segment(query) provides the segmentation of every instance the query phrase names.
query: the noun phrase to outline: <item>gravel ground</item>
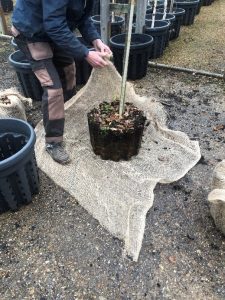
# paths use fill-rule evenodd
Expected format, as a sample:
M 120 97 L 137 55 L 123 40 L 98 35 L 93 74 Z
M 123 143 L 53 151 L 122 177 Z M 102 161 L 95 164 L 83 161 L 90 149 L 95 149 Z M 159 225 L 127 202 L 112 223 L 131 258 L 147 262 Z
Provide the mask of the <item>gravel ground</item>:
M 41 190 L 30 205 L 22 207 L 18 212 L 0 214 L 0 299 L 36 299 L 41 300 L 78 299 L 121 300 L 152 299 L 225 299 L 225 273 L 224 269 L 225 251 L 225 239 L 216 229 L 210 216 L 207 198 L 210 188 L 212 171 L 216 164 L 225 157 L 224 152 L 225 133 L 223 129 L 225 110 L 225 89 L 224 82 L 216 79 L 194 76 L 187 74 L 149 68 L 147 76 L 143 79 L 135 82 L 135 90 L 142 95 L 153 95 L 163 103 L 168 114 L 168 127 L 177 130 L 181 130 L 200 142 L 202 157 L 198 164 L 182 179 L 170 185 L 156 185 L 154 205 L 147 215 L 145 235 L 138 263 L 133 262 L 122 256 L 123 243 L 112 236 L 76 202 L 77 201 L 57 186 L 40 171 Z M 7 64 L 7 57 L 11 50 L 6 43 L 1 43 L 0 52 L 0 89 L 18 85 L 14 74 Z M 40 103 L 35 103 L 33 108 L 27 111 L 29 121 L 34 125 L 41 119 Z M 202 58 L 202 67 L 204 66 L 204 58 Z
M 188 26 L 182 26 L 180 34 L 178 39 L 170 42 L 163 56 L 156 61 L 160 63 L 164 63 L 179 66 L 206 70 L 220 73 L 224 73 L 225 69 L 225 36 L 224 32 L 225 16 L 225 0 L 215 0 L 211 6 L 202 6 L 200 13 L 195 19 L 194 25 Z

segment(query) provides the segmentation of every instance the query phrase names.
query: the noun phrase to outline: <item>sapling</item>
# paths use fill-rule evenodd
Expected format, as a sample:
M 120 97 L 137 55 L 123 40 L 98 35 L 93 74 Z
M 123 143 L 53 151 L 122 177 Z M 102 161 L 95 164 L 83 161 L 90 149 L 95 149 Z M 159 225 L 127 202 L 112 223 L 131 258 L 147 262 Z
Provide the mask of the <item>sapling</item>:
M 157 5 L 157 0 L 154 0 L 153 10 L 153 14 L 152 19 L 151 28 L 154 28 L 155 22 L 156 9 Z
M 126 85 L 128 69 L 129 57 L 131 41 L 132 29 L 133 22 L 134 8 L 135 4 L 135 0 L 130 0 L 130 6 L 129 19 L 128 30 L 127 34 L 125 51 L 124 58 L 124 64 L 122 80 L 121 89 L 120 101 L 119 114 L 121 118 L 124 112 L 125 103 L 126 89 Z
M 170 7 L 169 12 L 172 13 L 173 12 L 174 0 L 171 0 L 170 3 Z

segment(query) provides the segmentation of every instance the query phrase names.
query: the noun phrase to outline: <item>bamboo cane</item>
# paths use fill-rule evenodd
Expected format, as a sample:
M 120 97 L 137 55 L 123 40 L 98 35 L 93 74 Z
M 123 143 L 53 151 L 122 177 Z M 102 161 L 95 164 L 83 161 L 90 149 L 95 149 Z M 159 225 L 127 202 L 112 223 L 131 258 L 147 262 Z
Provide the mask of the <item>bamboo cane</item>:
M 172 13 L 173 12 L 174 0 L 171 0 L 170 5 L 170 7 L 169 12 Z
M 164 0 L 164 6 L 163 19 L 164 21 L 166 19 L 167 9 L 167 2 L 168 4 L 167 0 Z
M 121 118 L 124 111 L 125 102 L 126 90 L 126 85 L 128 69 L 129 60 L 130 48 L 131 43 L 132 27 L 134 11 L 135 4 L 135 0 L 130 0 L 130 5 L 129 20 L 128 31 L 126 41 L 126 45 L 124 55 L 124 64 L 122 80 L 121 89 L 120 101 L 119 114 Z
M 9 34 L 8 33 L 7 25 L 3 9 L 2 8 L 1 0 L 0 1 L 0 20 L 1 18 L 0 23 L 0 28 L 2 28 L 2 33 L 5 35 Z
M 115 13 L 116 12 L 112 11 L 112 15 L 111 22 L 114 23 L 115 21 Z M 115 4 L 115 0 L 112 0 L 112 3 Z
M 156 10 L 157 4 L 157 0 L 154 0 L 153 13 L 152 19 L 151 28 L 154 28 L 155 20 Z

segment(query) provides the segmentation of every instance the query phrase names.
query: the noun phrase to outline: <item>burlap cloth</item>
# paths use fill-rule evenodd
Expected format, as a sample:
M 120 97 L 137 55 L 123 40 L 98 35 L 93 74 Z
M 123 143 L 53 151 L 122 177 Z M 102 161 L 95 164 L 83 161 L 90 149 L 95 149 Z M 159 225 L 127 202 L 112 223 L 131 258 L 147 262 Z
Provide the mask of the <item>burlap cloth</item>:
M 93 153 L 90 143 L 87 119 L 87 113 L 94 107 L 104 100 L 109 101 L 114 100 L 120 96 L 121 77 L 112 65 L 103 69 L 94 70 L 87 84 L 65 105 L 66 109 L 65 139 L 67 149 L 72 158 L 72 162 L 66 166 L 62 166 L 51 159 L 44 149 L 44 131 L 42 121 L 36 128 L 37 137 L 36 148 L 36 153 L 39 168 L 44 172 L 58 185 L 68 192 L 95 218 L 113 235 L 125 241 L 125 253 L 134 259 L 138 259 L 144 233 L 146 215 L 153 203 L 154 195 L 153 191 L 157 183 L 169 183 L 177 180 L 184 176 L 197 162 L 200 158 L 200 151 L 198 142 L 189 140 L 188 136 L 182 132 L 169 130 L 166 126 L 166 115 L 161 104 L 151 98 L 137 96 L 131 84 L 127 85 L 126 100 L 133 103 L 145 111 L 150 123 L 145 132 L 140 153 L 129 161 L 114 162 L 102 160 Z

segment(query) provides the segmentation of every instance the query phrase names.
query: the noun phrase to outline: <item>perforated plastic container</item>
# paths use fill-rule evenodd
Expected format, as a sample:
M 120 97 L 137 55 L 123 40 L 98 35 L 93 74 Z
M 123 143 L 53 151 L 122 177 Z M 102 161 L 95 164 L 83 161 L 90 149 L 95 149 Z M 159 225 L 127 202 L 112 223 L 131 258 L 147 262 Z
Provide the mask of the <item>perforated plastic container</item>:
M 182 25 L 189 26 L 187 25 L 191 25 L 194 23 L 195 17 L 197 13 L 199 2 L 199 0 L 178 0 L 177 2 L 176 0 L 175 6 L 178 8 L 182 8 L 186 11 L 185 12 L 182 22 Z
M 115 21 L 113 22 L 111 22 L 111 37 L 121 33 L 122 31 L 122 27 L 124 23 L 124 18 L 120 16 L 115 16 Z M 100 28 L 101 24 L 100 19 L 100 15 L 94 15 L 96 16 L 92 16 L 91 18 L 99 34 L 101 35 L 101 30 Z
M 153 37 L 154 41 L 152 49 L 149 58 L 155 59 L 153 58 L 158 58 L 163 55 L 163 52 L 165 48 L 167 37 L 168 39 L 168 34 L 170 23 L 167 21 L 160 21 L 156 20 L 153 28 L 151 28 L 151 21 L 148 22 L 148 25 L 150 26 L 146 26 L 145 31 L 145 33 Z
M 172 40 L 178 38 L 180 31 L 180 30 L 182 23 L 185 12 L 185 10 L 181 8 L 174 8 L 173 12 L 171 13 L 175 16 L 175 20 L 173 26 L 170 31 L 170 40 Z M 161 8 L 156 10 L 159 12 L 163 13 L 163 9 Z
M 166 13 L 166 16 L 164 20 L 168 22 L 169 24 L 169 28 L 166 39 L 165 44 L 165 46 L 168 46 L 170 38 L 171 33 L 175 31 L 175 15 L 170 13 Z M 149 14 L 149 20 L 146 16 L 146 26 L 151 26 L 153 15 L 151 14 Z M 155 15 L 155 20 L 163 20 L 163 13 L 159 12 L 158 11 Z
M 26 122 L 18 119 L 8 118 L 6 119 L 0 119 L 0 212 L 3 212 L 9 209 L 13 210 L 17 210 L 21 205 L 30 203 L 32 199 L 32 195 L 39 193 L 39 179 L 34 150 L 34 146 L 36 139 L 33 128 Z
M 152 48 L 153 40 L 151 36 L 144 34 L 137 34 L 133 33 L 131 37 L 131 44 L 129 60 L 128 73 L 128 79 L 134 80 L 143 78 L 146 75 L 148 63 L 148 59 Z M 115 36 L 110 39 L 110 46 L 113 53 L 114 63 L 119 73 L 122 74 L 123 70 L 123 61 L 125 45 L 126 34 L 120 34 Z
M 92 69 L 91 65 L 84 59 L 80 60 L 77 60 L 75 57 L 76 73 L 76 84 L 79 85 L 85 84 L 88 80 L 90 76 Z M 94 50 L 93 46 L 87 44 L 83 38 L 79 36 L 80 37 L 77 37 L 79 41 L 87 47 L 90 51 L 94 51 Z
M 9 56 L 9 61 L 11 65 L 12 65 L 16 73 L 23 92 L 25 97 L 27 97 L 37 101 L 41 101 L 42 99 L 43 90 L 40 83 L 36 77 L 33 72 L 30 64 L 23 53 L 19 50 L 17 50 Z
M 208 6 L 212 4 L 213 2 L 213 0 L 203 0 L 203 6 Z

